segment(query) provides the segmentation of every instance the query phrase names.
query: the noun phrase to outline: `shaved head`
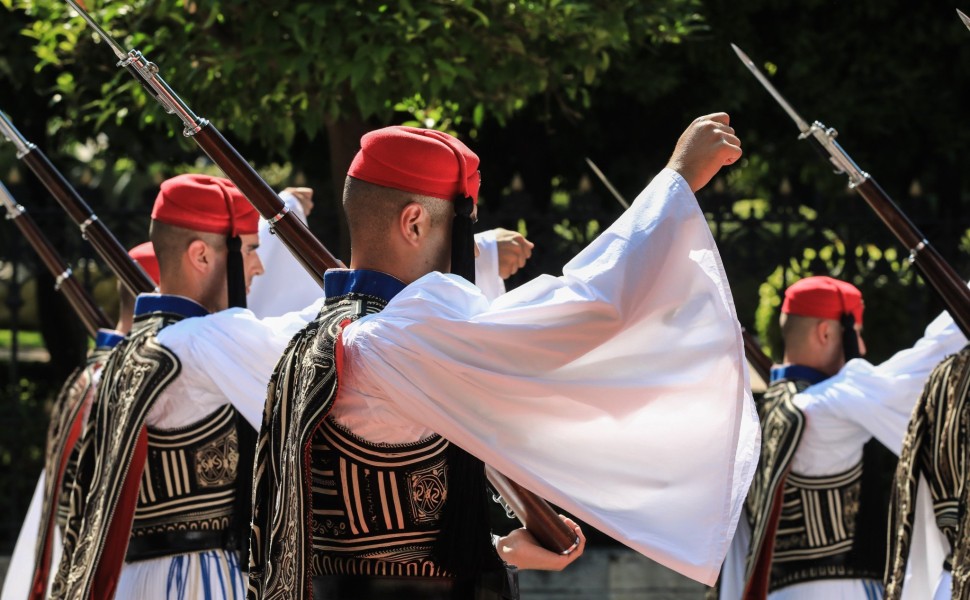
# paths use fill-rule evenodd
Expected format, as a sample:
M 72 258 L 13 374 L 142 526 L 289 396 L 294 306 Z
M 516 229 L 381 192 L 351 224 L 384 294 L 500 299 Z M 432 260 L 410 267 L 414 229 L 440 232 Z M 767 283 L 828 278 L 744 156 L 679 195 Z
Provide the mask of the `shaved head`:
M 802 347 L 813 331 L 814 327 L 824 319 L 816 317 L 812 317 L 782 313 L 780 319 L 780 323 L 782 334 L 786 348 Z
M 213 248 L 217 249 L 226 247 L 226 236 L 221 234 L 195 231 L 154 220 L 152 220 L 149 235 L 157 258 L 162 279 L 171 279 L 178 276 L 182 258 L 191 243 L 196 240 L 201 240 Z
M 351 237 L 351 245 L 355 248 L 366 248 L 371 252 L 383 251 L 387 246 L 389 232 L 394 228 L 401 212 L 409 203 L 420 203 L 430 214 L 432 227 L 438 227 L 450 222 L 454 214 L 453 203 L 440 199 L 376 185 L 348 176 L 345 183 L 343 203 Z

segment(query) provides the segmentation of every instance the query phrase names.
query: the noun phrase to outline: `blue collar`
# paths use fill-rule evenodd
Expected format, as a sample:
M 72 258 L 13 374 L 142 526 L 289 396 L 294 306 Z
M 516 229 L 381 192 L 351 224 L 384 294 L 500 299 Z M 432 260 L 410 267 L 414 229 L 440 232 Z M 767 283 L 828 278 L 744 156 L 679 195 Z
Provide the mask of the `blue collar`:
M 807 381 L 813 385 L 818 383 L 830 377 L 829 376 L 813 368 L 802 365 L 792 364 L 772 368 L 770 376 L 771 383 L 783 379 L 792 381 L 797 380 Z
M 97 349 L 107 349 L 114 348 L 118 343 L 124 339 L 123 335 L 117 331 L 105 329 L 98 329 L 95 340 L 95 345 Z
M 186 318 L 208 315 L 209 311 L 196 302 L 186 297 L 167 294 L 141 294 L 135 299 L 134 317 L 152 313 L 161 312 L 179 315 Z
M 358 293 L 373 296 L 388 301 L 407 286 L 404 283 L 390 275 L 377 271 L 361 269 L 357 270 L 341 269 L 330 269 L 324 275 L 324 289 L 326 298 L 334 298 L 353 293 Z

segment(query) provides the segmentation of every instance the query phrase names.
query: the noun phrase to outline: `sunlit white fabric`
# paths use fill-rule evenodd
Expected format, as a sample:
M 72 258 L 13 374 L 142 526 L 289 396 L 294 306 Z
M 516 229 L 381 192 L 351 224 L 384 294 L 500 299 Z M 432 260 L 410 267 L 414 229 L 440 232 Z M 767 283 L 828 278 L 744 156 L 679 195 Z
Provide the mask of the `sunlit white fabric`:
M 431 272 L 395 296 L 383 311 L 348 325 L 342 334 L 346 361 L 332 415 L 359 435 L 373 442 L 413 441 L 437 431 L 516 481 L 647 556 L 696 580 L 713 584 L 734 530 L 757 461 L 760 433 L 749 390 L 741 336 L 728 283 L 706 220 L 686 182 L 675 171 L 663 170 L 623 216 L 566 266 L 561 277 L 542 276 L 489 303 L 479 290 L 458 277 Z

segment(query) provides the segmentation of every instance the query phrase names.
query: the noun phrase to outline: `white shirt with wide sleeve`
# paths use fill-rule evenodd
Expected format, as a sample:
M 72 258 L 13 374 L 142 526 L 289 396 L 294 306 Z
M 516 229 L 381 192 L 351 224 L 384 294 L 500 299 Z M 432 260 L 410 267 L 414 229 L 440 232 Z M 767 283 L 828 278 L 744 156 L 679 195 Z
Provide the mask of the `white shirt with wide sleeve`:
M 343 332 L 345 359 L 338 397 L 331 415 L 373 443 L 414 440 L 437 432 L 536 493 L 651 558 L 703 583 L 713 584 L 730 541 L 757 461 L 760 433 L 748 385 L 741 334 L 728 284 L 709 227 L 687 183 L 673 170 L 662 171 L 625 214 L 565 267 L 561 277 L 543 276 L 499 297 L 490 305 L 478 289 L 457 277 L 432 273 L 411 284 L 391 300 L 384 311 L 348 325 Z

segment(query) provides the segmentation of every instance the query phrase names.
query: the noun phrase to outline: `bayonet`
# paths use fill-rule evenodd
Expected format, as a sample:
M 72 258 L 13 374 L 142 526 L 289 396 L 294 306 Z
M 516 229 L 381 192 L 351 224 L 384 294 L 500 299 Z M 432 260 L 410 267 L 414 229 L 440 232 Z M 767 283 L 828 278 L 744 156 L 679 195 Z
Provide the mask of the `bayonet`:
M 623 197 L 591 159 L 587 157 L 585 160 L 590 168 L 603 184 L 624 209 L 628 209 L 630 207 L 630 203 Z
M 958 9 L 956 9 L 956 11 L 961 20 L 964 24 L 966 26 L 970 29 L 970 17 L 969 17 L 964 13 Z
M 810 131 L 810 127 L 806 121 L 799 115 L 748 56 L 736 45 L 732 43 L 731 46 L 742 62 L 776 100 L 790 117 L 794 120 L 798 128 L 803 135 Z
M 800 116 L 754 63 L 737 45 L 731 43 L 731 46 L 742 62 L 763 86 L 776 100 L 795 123 L 801 133 L 798 139 L 807 139 L 822 152 L 825 157 L 831 162 L 837 173 L 845 173 L 849 178 L 851 188 L 861 184 L 868 176 L 848 155 L 835 140 L 839 133 L 833 128 L 828 128 L 819 121 L 815 121 L 810 125 Z
M 806 123 L 794 110 L 748 57 L 736 45 L 732 44 L 733 49 L 745 65 L 793 119 L 801 132 L 800 139 L 806 139 L 829 160 L 839 173 L 845 173 L 849 180 L 849 187 L 860 194 L 888 228 L 909 252 L 909 261 L 919 268 L 928 282 L 941 297 L 949 312 L 964 334 L 970 336 L 970 291 L 964 281 L 942 257 L 874 179 L 867 173 L 861 170 L 835 139 L 837 132 L 816 121 L 806 129 Z
M 103 30 L 97 22 L 93 20 L 83 7 L 79 3 L 74 0 L 66 0 L 68 4 L 72 7 L 79 16 L 87 22 L 89 26 L 93 29 L 104 42 L 108 44 L 120 62 L 127 60 L 127 54 L 123 47 L 114 40 L 113 37 Z

